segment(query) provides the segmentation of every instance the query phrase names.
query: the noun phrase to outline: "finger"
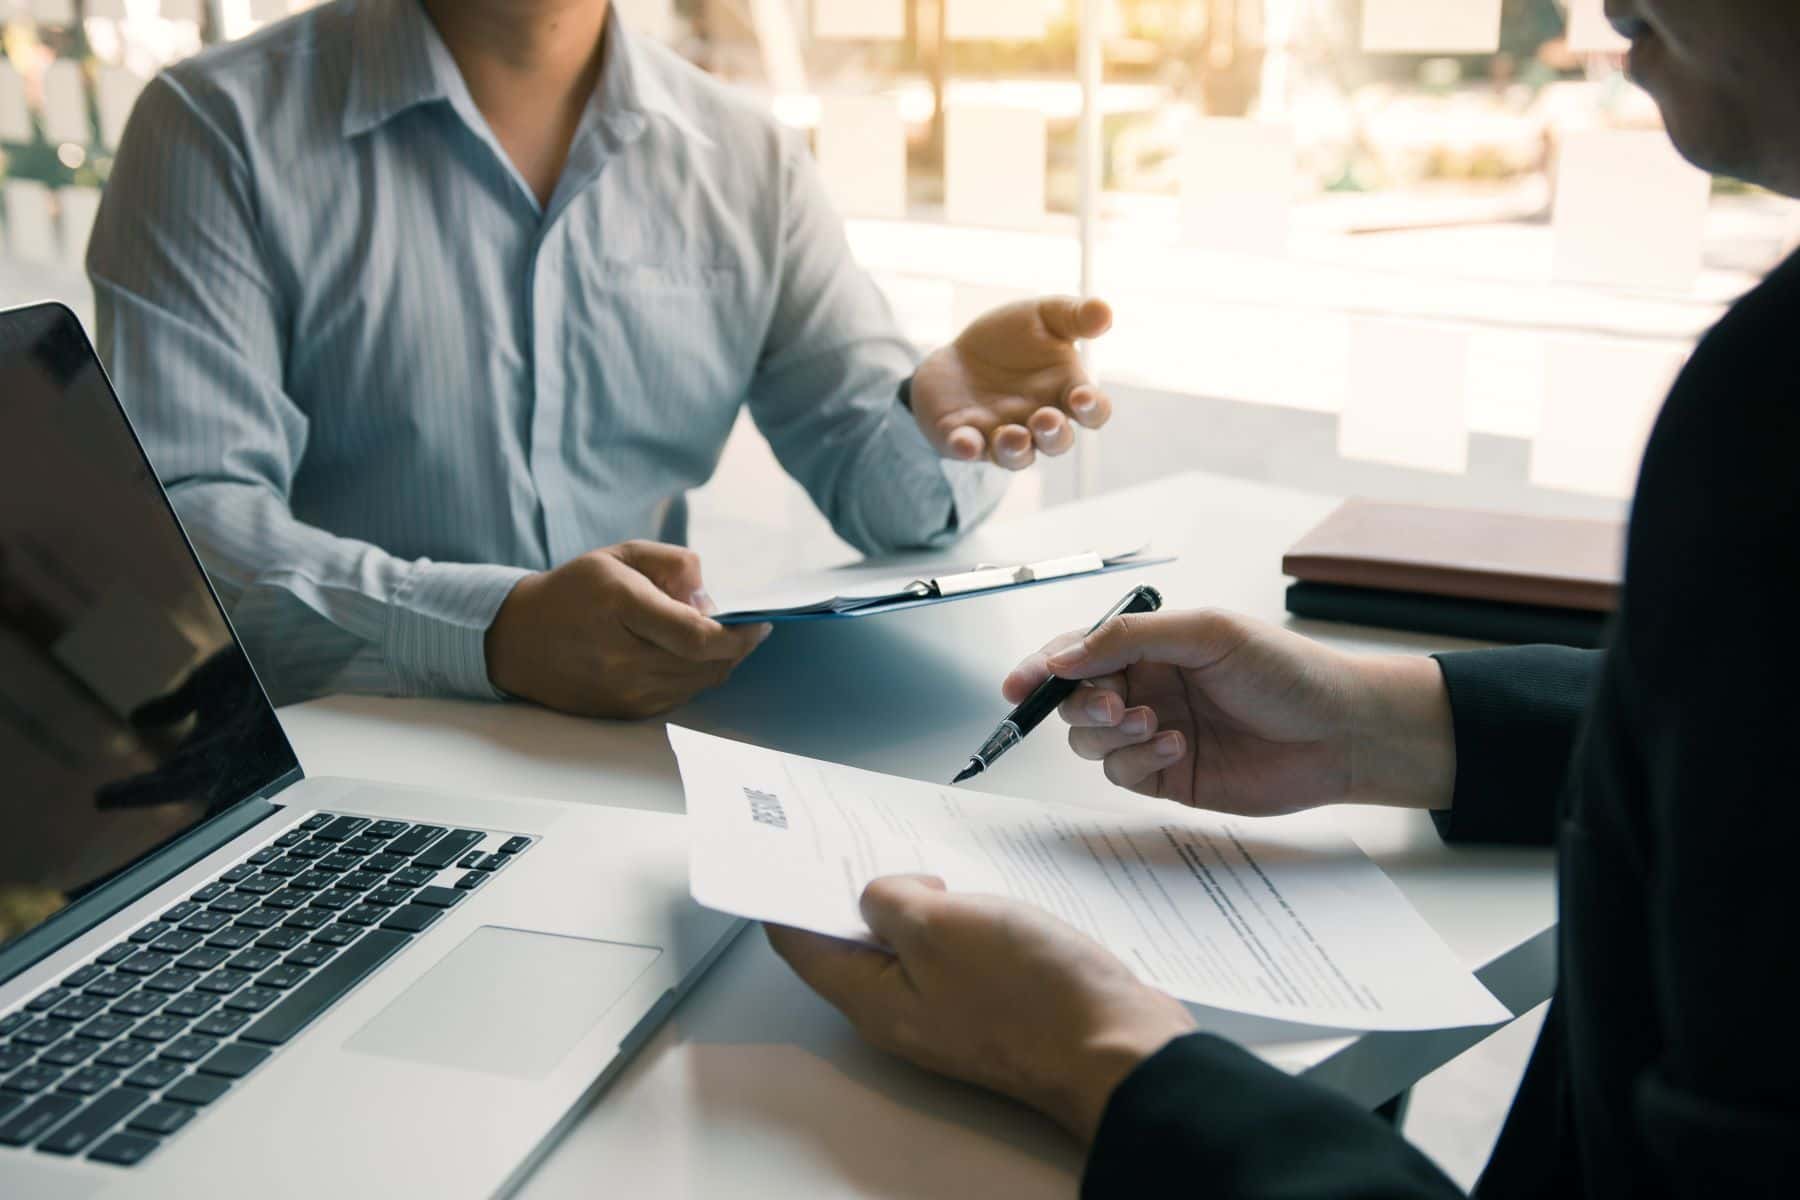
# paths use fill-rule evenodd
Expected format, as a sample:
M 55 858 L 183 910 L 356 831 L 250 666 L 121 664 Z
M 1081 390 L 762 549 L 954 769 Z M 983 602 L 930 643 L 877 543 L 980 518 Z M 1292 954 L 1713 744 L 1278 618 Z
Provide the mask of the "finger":
M 764 928 L 770 946 L 810 988 L 856 1022 L 871 1018 L 875 1010 L 892 1002 L 883 995 L 904 985 L 904 976 L 890 970 L 894 958 L 888 953 L 852 942 L 769 923 Z
M 992 457 L 997 465 L 1010 470 L 1021 470 L 1031 466 L 1035 458 L 1031 433 L 1024 425 L 1008 424 L 998 428 L 991 437 L 990 442 Z
M 1155 711 L 1141 707 L 1128 710 L 1115 727 L 1071 728 L 1068 741 L 1077 756 L 1090 761 L 1100 761 L 1121 750 L 1147 742 L 1156 734 L 1158 723 Z
M 1068 295 L 1042 298 L 1038 303 L 1038 316 L 1046 330 L 1056 339 L 1068 342 L 1101 336 L 1111 327 L 1112 311 L 1105 302 L 1097 299 L 1082 300 Z
M 1061 411 L 1047 406 L 1032 414 L 1028 422 L 1037 450 L 1051 456 L 1061 455 L 1073 447 L 1075 440 L 1073 427 Z
M 1079 689 L 1059 706 L 1059 714 L 1066 723 L 1073 727 L 1111 728 L 1120 724 L 1127 714 L 1124 679 L 1121 675 L 1101 680 L 1085 681 Z
M 1016 704 L 1023 701 L 1052 674 L 1045 661 L 1049 654 L 1081 642 L 1082 634 L 1078 631 L 1072 631 L 1055 637 L 1041 650 L 1027 657 L 1007 675 L 1002 684 L 1002 695 L 1010 702 Z
M 934 877 L 898 875 L 875 879 L 864 888 L 860 901 L 861 914 L 873 933 L 903 960 L 925 951 L 929 938 L 928 920 L 931 912 L 946 890 L 942 880 Z
M 1110 420 L 1112 413 L 1112 403 L 1105 393 L 1090 383 L 1084 381 L 1072 384 L 1065 397 L 1064 406 L 1081 426 L 1091 429 L 1101 428 Z
M 1121 749 L 1107 756 L 1104 761 L 1104 773 L 1110 781 L 1121 787 L 1138 789 L 1151 782 L 1156 775 L 1178 763 L 1186 753 L 1185 738 L 1177 731 L 1164 731 L 1146 743 Z
M 699 555 L 685 547 L 643 540 L 632 540 L 613 548 L 614 553 L 622 562 L 650 580 L 668 596 L 696 608 L 701 606 L 692 603 L 696 594 L 705 595 Z
M 767 624 L 724 626 L 657 589 L 646 578 L 633 574 L 622 581 L 627 594 L 620 619 L 626 628 L 651 645 L 688 662 L 738 662 L 764 641 L 773 629 Z
M 983 433 L 977 428 L 967 425 L 959 425 L 948 434 L 945 440 L 945 449 L 949 456 L 960 461 L 974 461 L 982 456 L 986 443 Z
M 1142 661 L 1162 662 L 1197 671 L 1214 664 L 1241 645 L 1251 633 L 1243 620 L 1231 614 L 1208 610 L 1196 612 L 1164 612 L 1123 615 L 1110 620 L 1076 644 L 1047 657 L 1046 666 L 1057 675 L 1067 678 L 1088 678 L 1115 673 Z

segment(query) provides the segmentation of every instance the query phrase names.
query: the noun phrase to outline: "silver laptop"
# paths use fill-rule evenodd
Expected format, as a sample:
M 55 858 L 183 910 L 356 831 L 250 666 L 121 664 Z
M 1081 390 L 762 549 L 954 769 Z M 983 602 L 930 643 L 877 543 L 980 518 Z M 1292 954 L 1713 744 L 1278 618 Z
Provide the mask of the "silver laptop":
M 75 317 L 59 305 L 0 312 L 0 1196 L 49 1199 L 80 1196 L 476 1196 L 508 1191 L 735 935 L 740 923 L 698 909 L 688 897 L 682 819 L 661 814 L 434 792 L 354 780 L 305 777 Z

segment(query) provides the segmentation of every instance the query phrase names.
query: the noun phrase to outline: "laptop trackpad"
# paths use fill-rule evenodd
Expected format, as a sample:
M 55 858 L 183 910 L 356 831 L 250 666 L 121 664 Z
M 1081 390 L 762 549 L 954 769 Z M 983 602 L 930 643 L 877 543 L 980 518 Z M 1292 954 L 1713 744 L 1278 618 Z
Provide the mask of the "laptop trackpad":
M 662 954 L 660 949 L 483 925 L 366 1024 L 345 1045 L 353 1051 L 523 1079 L 545 1078 Z

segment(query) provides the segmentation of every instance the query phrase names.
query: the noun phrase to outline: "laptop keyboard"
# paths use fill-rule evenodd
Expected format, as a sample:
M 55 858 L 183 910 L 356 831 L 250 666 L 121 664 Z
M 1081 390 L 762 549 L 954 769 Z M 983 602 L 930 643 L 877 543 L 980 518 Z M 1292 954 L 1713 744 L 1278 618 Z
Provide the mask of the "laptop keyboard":
M 142 1161 L 259 1067 L 352 988 L 533 843 L 533 838 L 317 812 L 0 1019 L 0 1145 L 128 1167 Z

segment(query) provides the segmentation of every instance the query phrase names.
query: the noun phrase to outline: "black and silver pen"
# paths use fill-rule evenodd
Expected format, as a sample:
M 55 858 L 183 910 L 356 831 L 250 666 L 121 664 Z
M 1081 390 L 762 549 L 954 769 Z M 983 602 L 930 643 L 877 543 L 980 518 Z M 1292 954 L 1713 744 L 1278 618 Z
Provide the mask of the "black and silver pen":
M 1016 745 L 1080 686 L 1079 681 L 1052 676 L 1046 680 L 1000 724 L 951 783 L 960 783 L 989 769 L 998 758 Z M 1162 605 L 1162 595 L 1153 587 L 1137 586 L 1087 631 L 1093 633 L 1110 620 L 1123 614 L 1157 611 Z

